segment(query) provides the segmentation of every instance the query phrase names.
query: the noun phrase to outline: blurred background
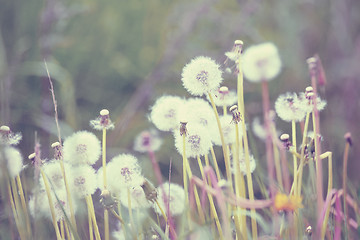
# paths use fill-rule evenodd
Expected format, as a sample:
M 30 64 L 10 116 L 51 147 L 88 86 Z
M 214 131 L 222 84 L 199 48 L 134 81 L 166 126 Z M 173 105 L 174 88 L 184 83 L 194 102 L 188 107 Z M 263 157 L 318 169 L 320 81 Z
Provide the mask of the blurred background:
M 184 65 L 197 55 L 207 55 L 222 63 L 226 60 L 224 53 L 232 48 L 235 39 L 244 40 L 244 48 L 271 40 L 278 48 L 283 64 L 283 69 L 280 75 L 269 84 L 272 105 L 280 93 L 303 91 L 310 83 L 306 59 L 317 53 L 321 58 L 327 78 L 327 84 L 319 90 L 321 97 L 328 101 L 328 105 L 321 115 L 321 132 L 324 137 L 323 151 L 333 151 L 336 167 L 335 188 L 341 184 L 337 179 L 341 176 L 345 133 L 351 131 L 353 138 L 353 147 L 350 154 L 349 173 L 352 183 L 358 186 L 360 164 L 357 158 L 360 153 L 358 146 L 360 130 L 360 80 L 360 0 L 298 0 L 294 1 L 226 0 L 219 1 L 181 0 L 122 1 L 118 0 L 99 1 L 91 0 L 68 1 L 48 0 L 0 0 L 0 125 L 8 125 L 16 132 L 22 132 L 23 140 L 19 146 L 25 156 L 33 152 L 35 132 L 42 146 L 42 157 L 51 158 L 50 144 L 57 140 L 53 105 L 44 60 L 46 60 L 54 85 L 58 105 L 62 138 L 78 130 L 90 130 L 89 120 L 96 118 L 102 108 L 108 108 L 116 127 L 109 134 L 109 158 L 122 152 L 132 152 L 133 140 L 138 133 L 153 127 L 147 118 L 149 108 L 160 95 L 169 94 L 190 97 L 180 82 L 181 71 Z M 165 176 L 168 170 L 169 160 L 173 159 L 175 180 L 181 157 L 174 150 L 171 133 L 160 133 L 165 140 L 157 156 Z M 245 82 L 245 100 L 249 123 L 256 116 L 261 116 L 261 85 Z M 258 149 L 259 164 L 265 163 L 263 151 L 264 143 L 254 137 L 254 141 Z M 224 85 L 232 88 L 236 87 L 235 76 L 229 74 L 225 76 Z M 290 124 L 277 120 L 277 126 L 283 132 L 290 132 Z M 146 155 L 139 155 L 144 166 L 151 166 Z

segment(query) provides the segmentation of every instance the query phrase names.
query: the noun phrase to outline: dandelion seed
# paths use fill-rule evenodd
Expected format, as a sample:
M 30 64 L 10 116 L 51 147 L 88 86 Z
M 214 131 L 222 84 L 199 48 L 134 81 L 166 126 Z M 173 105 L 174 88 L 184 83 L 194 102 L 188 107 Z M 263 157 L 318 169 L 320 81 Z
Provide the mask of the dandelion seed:
M 173 131 L 173 130 L 178 128 L 179 119 L 178 110 L 185 102 L 184 100 L 177 96 L 163 96 L 158 99 L 152 107 L 151 110 L 149 119 L 159 130 L 166 131 Z
M 200 125 L 198 124 L 192 124 L 188 123 L 187 128 L 187 133 L 188 133 L 185 138 L 185 145 L 186 153 L 187 157 L 195 157 L 199 155 L 204 155 L 208 153 L 212 144 L 208 130 L 207 130 Z M 183 138 L 178 131 L 177 133 L 174 133 L 175 141 L 175 146 L 177 150 L 181 155 L 183 151 Z
M 153 151 L 157 151 L 160 147 L 162 143 L 162 141 L 160 137 L 159 138 L 158 133 L 156 130 L 152 129 L 149 131 L 143 131 L 135 138 L 134 145 L 134 150 L 140 152 L 148 152 L 149 149 Z
M 182 79 L 183 85 L 188 92 L 193 95 L 197 96 L 201 96 L 206 93 L 218 88 L 220 84 L 223 80 L 222 76 L 222 72 L 219 65 L 215 61 L 208 57 L 200 56 L 195 58 L 183 68 L 182 75 Z
M 21 171 L 23 168 L 23 159 L 21 153 L 17 149 L 13 147 L 8 146 L 4 148 L 4 155 L 8 171 L 10 177 L 13 178 L 17 176 Z
M 83 198 L 94 193 L 97 187 L 97 181 L 95 171 L 91 166 L 83 164 L 74 168 L 71 168 L 69 176 L 67 175 L 68 176 L 70 188 L 74 195 L 78 197 L 79 198 Z
M 252 46 L 246 49 L 243 55 L 243 72 L 246 79 L 251 82 L 269 81 L 275 78 L 280 72 L 282 64 L 276 46 L 271 42 L 261 44 Z
M 21 141 L 22 137 L 21 133 L 16 133 L 12 132 L 10 128 L 7 126 L 4 125 L 0 127 L 0 145 L 17 145 Z
M 64 161 L 65 161 L 74 165 L 81 164 L 88 164 L 93 165 L 99 159 L 101 152 L 101 147 L 100 142 L 96 136 L 92 133 L 85 131 L 80 131 L 75 133 L 69 137 L 64 141 L 63 151 L 64 157 Z
M 289 93 L 288 91 L 288 93 L 280 95 L 277 99 L 275 103 L 275 109 L 278 116 L 283 120 L 289 122 L 294 121 L 298 122 L 304 119 L 306 114 L 304 110 L 303 103 L 298 97 L 296 93 Z
M 105 128 L 106 130 L 110 130 L 114 128 L 114 125 L 110 119 L 109 115 L 109 111 L 106 109 L 102 109 L 100 112 L 99 118 L 98 116 L 95 120 L 91 120 L 90 123 L 90 125 L 93 129 L 101 131 Z
M 185 194 L 184 190 L 180 185 L 173 183 L 169 184 L 169 182 L 165 182 L 157 188 L 158 194 L 158 202 L 160 206 L 163 210 L 168 208 L 165 204 L 164 199 L 168 200 L 170 214 L 176 216 L 176 215 L 180 215 L 184 212 L 185 206 Z M 154 205 L 154 210 L 159 214 L 161 214 L 161 211 L 157 205 Z

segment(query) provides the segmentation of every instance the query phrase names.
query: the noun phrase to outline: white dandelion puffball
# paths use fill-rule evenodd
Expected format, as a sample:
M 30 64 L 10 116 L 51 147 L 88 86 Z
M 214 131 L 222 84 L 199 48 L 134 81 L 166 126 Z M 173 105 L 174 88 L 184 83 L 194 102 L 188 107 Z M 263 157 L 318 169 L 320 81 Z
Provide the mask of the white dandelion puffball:
M 18 145 L 22 138 L 22 134 L 20 132 L 16 133 L 12 132 L 10 128 L 11 127 L 5 126 L 7 125 L 4 125 L 0 126 L 0 145 Z
M 233 121 L 231 120 L 233 119 L 232 115 L 227 114 L 229 115 L 226 115 L 220 116 L 220 122 L 222 131 L 224 136 L 224 140 L 226 144 L 230 144 L 235 143 L 236 139 L 236 134 L 235 125 Z M 210 133 L 211 135 L 211 139 L 215 146 L 216 145 L 221 146 L 222 144 L 218 127 L 216 126 L 217 127 L 211 129 Z M 239 139 L 242 135 L 242 131 L 240 127 L 239 128 Z
M 116 195 L 118 195 L 122 190 L 134 185 L 141 185 L 145 179 L 141 173 L 141 169 L 138 163 L 138 159 L 129 154 L 121 154 L 111 159 L 111 160 L 106 166 L 107 184 L 108 190 Z M 103 188 L 103 172 L 101 167 L 98 171 L 98 184 L 101 189 Z
M 246 79 L 251 82 L 269 81 L 276 77 L 280 72 L 282 65 L 281 60 L 278 53 L 277 47 L 272 43 L 268 42 L 261 44 L 252 46 L 246 49 L 243 55 L 243 73 Z
M 156 100 L 156 101 L 154 105 L 152 106 L 149 118 L 152 123 L 160 130 L 165 131 L 171 131 L 178 128 L 179 124 L 178 109 L 183 105 L 185 101 L 181 98 L 177 96 L 163 96 Z
M 65 185 L 61 167 L 59 162 L 54 159 L 48 162 L 47 162 L 41 167 L 48 181 L 51 188 L 56 190 L 63 189 L 64 189 Z M 64 167 L 67 178 L 71 177 L 70 176 L 70 167 L 65 162 Z M 43 178 L 40 178 L 40 186 L 45 187 Z
M 313 111 L 314 107 L 314 99 L 309 97 L 307 98 L 305 93 L 300 93 L 299 96 L 299 101 L 301 101 L 301 107 L 303 111 L 307 113 L 311 113 Z M 327 103 L 324 99 L 323 101 L 319 96 L 317 96 L 316 101 L 316 107 L 319 112 L 323 110 L 325 107 Z
M 81 164 L 86 164 L 93 165 L 99 159 L 101 152 L 101 144 L 97 137 L 93 133 L 85 131 L 80 131 L 75 133 L 69 137 L 65 139 L 63 146 L 64 161 L 70 163 L 74 165 Z
M 62 190 L 56 191 L 56 195 L 52 190 L 51 193 L 50 193 L 55 213 L 55 217 L 56 221 L 59 221 L 65 218 L 64 211 L 67 217 L 71 216 L 70 215 L 70 209 L 65 189 Z M 48 199 L 47 194 L 43 189 L 37 197 L 37 201 L 36 210 L 35 207 L 35 196 L 32 197 L 29 202 L 30 211 L 32 215 L 37 214 L 43 215 L 49 219 L 52 219 L 50 207 Z M 77 204 L 75 204 L 75 201 L 72 201 L 74 210 L 76 213 L 77 208 Z
M 97 187 L 97 180 L 94 168 L 88 165 L 83 164 L 71 169 L 68 179 L 70 179 L 68 181 L 70 186 L 71 192 L 73 192 L 75 197 L 82 198 L 83 198 L 94 193 Z
M 215 61 L 208 57 L 200 56 L 195 58 L 183 68 L 182 75 L 182 79 L 183 85 L 188 92 L 193 95 L 197 96 L 201 96 L 206 93 L 218 88 L 223 80 L 222 76 L 222 72 L 219 65 Z
M 21 153 L 16 148 L 8 146 L 4 148 L 4 152 L 5 160 L 7 165 L 9 176 L 12 178 L 16 177 L 21 171 L 23 167 L 23 159 Z
M 244 176 L 245 175 L 247 174 L 246 168 L 246 164 L 245 155 L 244 153 L 241 154 L 240 152 L 239 157 L 239 164 L 240 170 Z M 250 170 L 250 174 L 251 172 L 252 174 L 256 167 L 256 162 L 254 156 L 251 154 L 249 154 Z M 236 169 L 236 165 L 234 161 L 236 157 L 232 156 L 231 161 L 231 170 L 233 174 L 236 174 L 237 170 Z
M 147 200 L 145 193 L 143 189 L 140 185 L 138 185 L 134 186 L 128 187 L 130 195 L 130 199 L 131 207 L 132 209 L 145 208 L 149 208 L 151 207 L 151 203 Z M 120 201 L 122 205 L 128 208 L 129 208 L 128 194 L 128 190 L 124 188 L 120 194 Z
M 155 151 L 159 150 L 162 144 L 162 140 L 159 136 L 158 131 L 151 129 L 151 130 L 147 131 L 149 130 L 142 131 L 140 134 L 139 133 L 135 139 L 134 144 L 134 150 L 142 153 L 147 152 L 150 150 L 155 152 Z
M 167 206 L 168 203 L 169 205 L 169 210 L 171 214 L 172 215 L 176 216 L 177 215 L 181 215 L 183 212 L 185 208 L 185 194 L 184 190 L 180 185 L 172 183 L 170 184 L 167 182 L 161 185 L 157 188 L 158 194 L 158 202 L 163 211 L 166 212 Z M 154 208 L 154 210 L 159 214 L 161 214 L 161 211 L 157 205 L 155 203 Z M 166 200 L 167 202 L 164 201 Z
M 195 158 L 195 157 L 204 155 L 208 153 L 212 145 L 210 135 L 207 129 L 198 124 L 194 124 L 188 123 L 187 126 L 187 133 L 185 137 L 185 147 L 186 157 L 191 157 Z M 184 154 L 183 153 L 183 136 L 181 136 L 179 131 L 175 133 L 174 132 L 175 142 L 175 146 L 180 155 Z
M 288 91 L 288 93 L 280 95 L 277 99 L 275 103 L 275 110 L 278 116 L 283 120 L 289 122 L 293 121 L 293 120 L 297 122 L 302 121 L 305 117 L 306 113 L 302 107 L 303 103 L 298 97 L 296 93 L 289 93 Z
M 212 108 L 208 102 L 200 98 L 189 98 L 183 106 L 179 109 L 179 113 L 180 121 L 182 121 L 186 120 L 186 122 L 193 124 L 198 124 L 205 128 L 211 129 L 217 126 L 216 124 L 216 120 L 214 112 Z
M 214 99 L 213 97 L 215 105 L 221 107 L 229 107 L 237 103 L 238 98 L 236 92 L 231 90 L 229 90 L 225 87 L 223 87 L 213 91 Z M 227 89 L 226 91 L 221 89 Z M 208 95 L 207 97 L 210 102 Z

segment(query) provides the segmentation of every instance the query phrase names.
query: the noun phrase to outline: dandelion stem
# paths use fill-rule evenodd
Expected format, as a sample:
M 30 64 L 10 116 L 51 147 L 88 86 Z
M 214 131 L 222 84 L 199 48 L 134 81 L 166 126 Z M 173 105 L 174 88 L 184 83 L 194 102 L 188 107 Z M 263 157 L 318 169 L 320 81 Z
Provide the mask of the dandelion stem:
M 67 221 L 65 221 L 64 224 L 65 224 L 66 238 L 67 239 L 72 239 L 72 235 L 70 233 L 69 227 L 67 223 Z
M 65 220 L 61 219 L 59 224 L 60 226 L 60 233 L 62 240 L 66 239 L 65 238 L 65 232 L 64 225 L 64 221 Z
M 88 197 L 87 196 L 85 197 L 86 199 L 88 214 L 88 219 L 89 235 L 89 239 L 92 240 L 93 240 L 93 230 L 92 215 L 91 206 L 90 206 L 88 201 Z
M 27 232 L 29 237 L 31 238 L 32 234 L 31 228 L 31 224 L 28 212 L 27 205 L 25 198 L 23 189 L 20 176 L 19 173 L 16 177 L 17 184 L 20 195 L 20 198 L 21 202 L 25 217 Z
M 161 212 L 162 215 L 165 221 L 166 223 L 167 221 L 167 217 L 164 211 L 159 204 L 157 200 L 155 200 L 156 203 Z
M 219 180 L 220 182 L 221 176 L 220 171 L 218 165 L 215 153 L 212 145 L 210 149 L 212 157 L 215 170 L 218 182 Z
M 120 217 L 122 216 L 120 216 L 116 213 L 114 209 L 110 209 L 110 212 L 119 220 L 122 225 L 124 225 L 124 222 L 122 218 Z
M 323 154 L 320 156 L 322 159 L 326 157 L 328 158 L 328 182 L 327 195 L 332 194 L 331 191 L 333 183 L 332 164 L 332 152 L 328 152 Z M 326 211 L 322 226 L 321 233 L 321 239 L 323 239 L 325 238 L 326 228 L 328 224 L 328 221 L 330 209 L 330 201 L 327 207 L 326 205 Z
M 274 158 L 275 168 L 277 181 L 279 185 L 282 189 L 284 189 L 283 178 L 281 168 L 280 159 L 280 155 L 279 150 L 276 144 L 273 144 L 273 148 Z M 276 141 L 276 129 L 273 123 L 271 125 L 271 134 L 273 143 L 277 142 Z M 284 165 L 283 167 L 285 167 Z
M 189 206 L 189 199 L 188 194 L 189 196 L 188 187 L 186 166 L 187 165 L 186 162 L 187 162 L 185 146 L 185 134 L 183 134 L 183 151 L 182 155 L 183 159 L 183 180 L 185 196 L 186 205 Z M 187 216 L 188 220 L 189 230 L 192 230 L 192 227 L 190 219 L 191 219 L 190 214 L 189 208 L 187 211 Z
M 212 214 L 215 220 L 216 225 L 218 230 L 220 239 L 223 239 L 223 232 L 221 228 L 221 226 L 216 209 L 214 203 L 213 198 L 211 194 L 207 192 L 208 200 L 209 198 L 210 208 L 211 214 Z M 198 163 L 203 180 L 206 181 L 206 175 L 205 177 L 203 166 L 201 161 L 200 156 L 197 156 Z M 210 185 L 211 187 L 211 182 Z
M 239 54 L 239 57 L 237 61 L 237 70 L 238 68 L 237 83 L 238 105 L 239 110 L 243 117 L 242 126 L 244 145 L 245 158 L 247 182 L 248 187 L 249 197 L 250 200 L 254 200 L 254 196 L 253 185 L 252 177 L 250 172 L 250 168 L 249 151 L 247 135 L 245 123 L 245 113 L 244 98 L 243 79 L 243 75 L 241 63 L 241 54 Z M 250 216 L 251 214 L 252 236 L 253 239 L 257 239 L 257 232 L 256 213 L 255 209 L 251 209 Z
M 94 207 L 91 195 L 87 195 L 89 196 L 86 196 L 86 201 L 87 205 L 91 212 L 91 217 L 95 233 L 95 236 L 96 240 L 101 240 L 101 239 L 97 223 L 95 213 Z
M 16 226 L 18 230 L 20 237 L 21 240 L 25 240 L 26 238 L 26 234 L 24 234 L 23 230 L 20 224 L 19 217 L 19 215 L 16 209 L 14 201 L 13 195 L 10 184 L 9 179 L 7 179 L 7 184 L 9 199 L 10 203 L 14 218 Z
M 346 141 L 344 153 L 343 158 L 343 195 L 344 205 L 345 231 L 345 235 L 347 238 L 349 227 L 349 222 L 348 209 L 346 200 L 347 194 L 347 173 L 348 157 L 350 145 L 350 141 Z
M 297 162 L 297 158 L 295 154 L 293 154 L 293 160 L 294 178 L 293 182 L 294 186 L 294 195 L 296 195 L 298 194 L 297 189 L 297 168 L 298 170 Z M 297 151 L 296 134 L 296 124 L 295 120 L 292 120 L 292 145 L 295 152 Z
M 106 127 L 103 127 L 102 136 L 102 159 L 103 179 L 104 189 L 108 188 L 107 187 L 107 183 L 106 166 Z M 105 235 L 104 233 L 105 239 L 105 240 L 109 240 L 109 220 L 108 211 L 105 207 L 104 212 L 104 227 Z
M 301 195 L 302 182 L 303 170 L 304 165 L 305 161 L 305 156 L 304 158 L 305 152 L 305 147 L 307 135 L 307 132 L 309 123 L 309 119 L 310 113 L 307 113 L 306 115 L 304 127 L 303 134 L 302 142 L 301 147 L 301 152 L 299 168 L 298 174 L 298 195 Z
M 319 132 L 317 121 L 315 117 L 315 110 L 313 110 L 312 116 L 313 120 L 314 134 L 315 154 L 316 175 L 316 186 L 317 198 L 317 202 L 318 212 L 320 212 L 322 208 L 323 202 L 323 191 L 322 172 L 322 166 L 320 157 L 319 146 L 318 132 Z
M 42 176 L 44 182 L 45 188 L 47 195 L 50 208 L 53 224 L 55 231 L 57 239 L 58 240 L 62 239 L 61 238 L 59 230 L 57 223 L 56 218 L 54 207 L 51 195 L 49 184 L 44 172 L 43 171 L 40 167 L 40 172 Z

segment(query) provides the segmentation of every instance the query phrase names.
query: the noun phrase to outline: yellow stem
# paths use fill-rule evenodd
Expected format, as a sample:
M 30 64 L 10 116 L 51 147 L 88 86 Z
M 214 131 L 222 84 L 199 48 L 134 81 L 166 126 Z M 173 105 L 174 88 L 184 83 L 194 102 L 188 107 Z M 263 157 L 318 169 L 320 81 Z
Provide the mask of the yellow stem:
M 218 182 L 219 180 L 220 182 L 221 176 L 220 171 L 218 165 L 215 153 L 212 145 L 210 149 L 212 157 L 215 170 Z
M 241 63 L 241 54 L 239 54 L 239 57 L 237 63 L 238 72 L 237 81 L 238 106 L 239 110 L 242 115 L 243 119 L 242 123 L 243 137 L 244 142 L 245 158 L 247 183 L 248 187 L 249 197 L 250 200 L 254 200 L 254 195 L 252 177 L 250 171 L 249 151 L 247 135 L 245 124 L 245 111 L 244 100 L 243 79 L 243 75 Z M 250 215 L 251 215 L 252 234 L 252 238 L 255 240 L 258 238 L 256 217 L 256 213 L 255 209 L 251 209 Z
M 65 239 L 72 239 L 72 236 L 70 232 L 69 227 L 67 223 L 67 221 L 64 222 L 65 226 L 66 236 L 67 238 Z
M 88 197 L 86 197 L 87 208 L 88 212 L 88 219 L 89 235 L 89 239 L 92 240 L 93 240 L 94 236 L 93 238 L 93 230 L 92 215 L 91 206 L 89 206 Z
M 159 204 L 157 200 L 155 200 L 156 203 L 161 212 L 162 215 L 166 223 L 167 223 L 168 219 L 167 221 L 167 217 L 164 211 Z
M 67 178 L 63 161 L 63 159 L 61 159 L 59 160 L 62 173 L 64 181 L 66 193 L 67 193 L 67 198 L 69 205 L 70 214 L 71 222 L 75 230 L 76 231 L 77 231 L 77 227 L 75 215 L 71 194 L 69 187 L 69 185 L 67 181 Z
M 186 206 L 189 206 L 188 186 L 186 166 L 187 165 L 186 162 L 187 162 L 185 146 L 185 140 L 186 136 L 184 133 L 182 137 L 183 143 L 183 151 L 182 155 L 183 159 L 183 180 L 185 196 L 185 200 Z M 191 218 L 191 214 L 190 213 L 189 208 L 187 208 L 187 214 L 188 224 L 189 230 L 192 230 Z
M 280 155 L 278 147 L 274 144 L 272 144 L 273 146 L 274 159 L 276 174 L 277 181 L 282 190 L 284 190 L 284 186 L 282 176 L 281 166 L 280 161 Z M 271 123 L 272 141 L 275 143 L 276 141 L 276 129 L 273 123 Z
M 307 113 L 306 115 L 304 127 L 303 134 L 301 149 L 300 163 L 299 168 L 298 175 L 299 173 L 298 182 L 298 193 L 299 197 L 301 195 L 302 181 L 303 169 L 305 161 L 304 155 L 305 151 L 305 147 L 307 135 L 308 127 L 309 123 L 309 119 L 310 113 Z
M 14 218 L 16 226 L 18 230 L 20 237 L 21 240 L 25 240 L 26 238 L 26 233 L 25 235 L 24 231 L 21 226 L 19 219 L 19 214 L 17 212 L 14 202 L 13 194 L 11 188 L 9 180 L 7 180 L 7 185 L 9 197 L 10 203 Z
M 293 160 L 294 178 L 294 195 L 297 195 L 298 191 L 297 193 L 297 167 L 298 169 L 297 162 L 297 158 L 293 153 Z M 296 125 L 295 120 L 292 120 L 292 145 L 295 153 L 296 151 L 297 153 L 296 133 Z
M 104 189 L 108 188 L 107 187 L 107 183 L 106 166 L 106 129 L 104 126 L 102 133 L 102 159 L 103 175 L 103 179 Z M 109 221 L 108 210 L 106 209 L 104 209 L 104 229 L 105 235 L 104 233 L 105 240 L 109 240 Z
M 88 207 L 89 208 L 91 212 L 91 216 L 94 229 L 95 235 L 96 240 L 101 240 L 101 239 L 97 223 L 95 213 L 94 207 L 91 195 L 87 195 L 89 196 L 86 196 L 86 200 Z
M 328 158 L 328 185 L 327 194 L 329 194 L 331 192 L 333 180 L 332 169 L 332 152 L 328 152 L 324 154 L 321 154 L 326 156 L 323 156 Z M 328 224 L 328 221 L 330 209 L 330 201 L 327 207 L 326 206 L 326 211 L 322 227 L 321 232 L 321 239 L 325 239 L 326 228 Z
M 65 220 L 61 219 L 59 225 L 60 223 L 60 233 L 63 240 L 65 239 L 65 232 L 64 225 L 64 221 Z
M 129 217 L 131 225 L 131 228 L 134 234 L 135 228 L 135 226 L 133 216 L 132 209 L 131 200 L 131 196 L 130 189 L 128 186 L 127 190 L 128 198 L 128 209 Z M 135 239 L 136 237 L 137 233 L 136 235 L 135 233 Z
M 31 228 L 31 224 L 29 216 L 26 202 L 22 185 L 19 173 L 16 177 L 17 184 L 20 195 L 20 199 L 21 201 L 22 207 L 24 211 L 26 226 L 28 235 L 31 239 L 32 233 Z
M 61 238 L 59 230 L 57 223 L 56 218 L 54 207 L 51 195 L 49 184 L 46 176 L 42 169 L 40 167 L 40 172 L 42 176 L 44 182 L 45 188 L 47 195 L 50 208 L 53 224 L 55 231 L 57 239 L 60 240 Z
M 218 230 L 220 239 L 224 239 L 223 237 L 223 233 L 221 227 L 221 226 L 216 210 L 213 199 L 213 196 L 209 193 L 207 193 L 208 199 L 209 199 L 210 207 L 211 214 L 212 214 L 215 220 L 216 225 Z M 203 167 L 200 157 L 201 156 L 197 156 L 198 163 L 202 177 L 205 181 L 206 175 L 205 177 Z

